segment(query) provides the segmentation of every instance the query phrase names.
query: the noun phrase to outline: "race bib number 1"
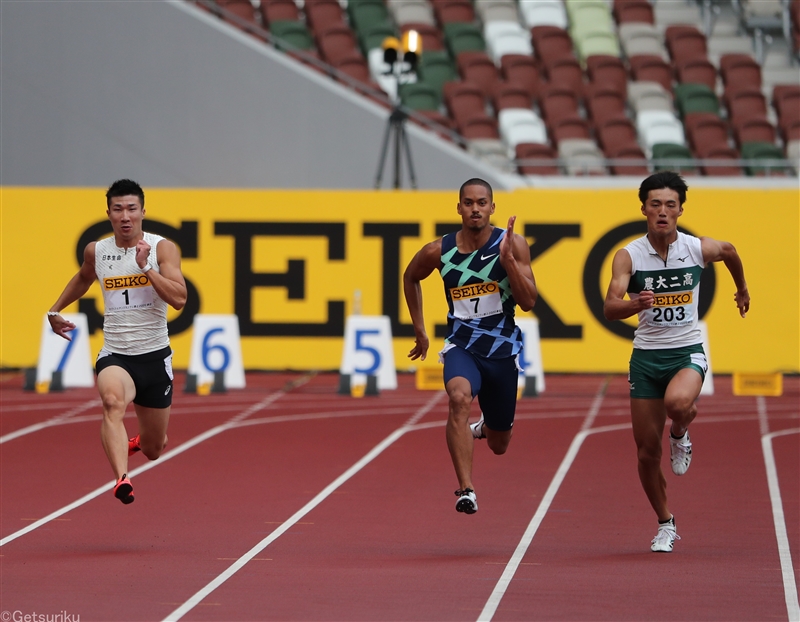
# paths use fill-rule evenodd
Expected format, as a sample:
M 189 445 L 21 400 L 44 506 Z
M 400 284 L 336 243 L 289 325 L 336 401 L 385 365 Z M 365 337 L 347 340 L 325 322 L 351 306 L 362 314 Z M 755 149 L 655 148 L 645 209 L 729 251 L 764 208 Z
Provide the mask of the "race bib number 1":
M 146 274 L 118 277 L 110 277 L 103 279 L 103 286 L 106 291 L 105 302 L 107 311 L 114 311 L 151 308 L 154 306 L 155 292 Z
M 467 285 L 450 289 L 451 298 L 453 302 L 453 313 L 456 318 L 466 320 L 484 317 L 502 313 L 502 301 L 499 287 L 497 282 L 490 282 Z

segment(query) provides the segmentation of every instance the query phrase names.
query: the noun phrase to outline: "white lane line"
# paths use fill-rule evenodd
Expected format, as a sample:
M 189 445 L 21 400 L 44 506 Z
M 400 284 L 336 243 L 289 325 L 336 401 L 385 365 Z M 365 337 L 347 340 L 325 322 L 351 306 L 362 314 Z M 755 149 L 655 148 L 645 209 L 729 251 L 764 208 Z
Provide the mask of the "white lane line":
M 759 421 L 760 433 L 763 436 L 769 434 L 769 423 L 766 406 L 766 399 L 762 396 L 757 396 L 756 400 L 758 416 Z
M 206 440 L 238 425 L 243 418 L 266 407 L 284 395 L 285 391 L 279 391 L 252 405 L 244 411 L 225 423 L 214 427 L 167 452 L 161 456 L 158 460 L 149 462 L 127 473 L 131 478 L 156 467 L 170 460 Z M 34 522 L 20 530 L 0 539 L 0 547 L 24 535 L 81 506 L 113 488 L 117 483 L 113 481 L 100 487 L 69 504 Z
M 775 432 L 762 436 L 761 441 L 765 463 L 775 531 L 781 567 L 786 607 L 789 622 L 800 622 L 800 606 L 791 555 L 791 550 L 787 533 L 777 470 L 772 445 L 772 439 L 776 437 L 800 433 L 800 428 L 794 428 Z
M 77 406 L 68 411 L 42 422 L 28 426 L 7 434 L 0 437 L 0 444 L 43 429 L 68 422 L 70 418 L 84 411 L 101 404 L 101 399 L 94 399 Z
M 199 604 L 210 594 L 242 568 L 250 561 L 301 519 L 396 441 L 414 428 L 415 423 L 431 410 L 445 393 L 440 390 L 405 423 L 393 432 L 338 477 L 286 521 L 243 555 L 223 572 L 166 617 L 164 621 L 177 621 Z
M 565 477 L 571 466 L 584 440 L 589 434 L 612 429 L 626 429 L 630 424 L 621 424 L 593 430 L 589 429 L 596 417 L 602 403 L 609 382 L 607 378 L 598 391 L 592 403 L 580 430 L 573 440 L 527 528 L 478 618 L 478 622 L 491 621 L 509 585 L 532 541 Z

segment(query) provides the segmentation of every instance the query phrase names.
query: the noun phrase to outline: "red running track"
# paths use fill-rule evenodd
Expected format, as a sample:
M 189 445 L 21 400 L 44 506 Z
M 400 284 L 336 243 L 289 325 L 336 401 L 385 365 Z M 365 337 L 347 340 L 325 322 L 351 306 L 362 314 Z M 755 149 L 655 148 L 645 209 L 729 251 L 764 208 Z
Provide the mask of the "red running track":
M 639 485 L 628 414 L 627 384 L 621 376 L 548 376 L 544 394 L 520 401 L 514 438 L 506 456 L 495 456 L 480 442 L 475 447 L 475 484 L 481 510 L 471 517 L 454 511 L 456 481 L 443 438 L 447 397 L 441 392 L 416 392 L 412 376 L 400 375 L 400 389 L 360 400 L 336 395 L 336 375 L 249 374 L 248 389 L 210 396 L 178 395 L 173 408 L 168 451 L 155 463 L 134 455 L 129 465 L 137 501 L 126 507 L 111 496 L 112 476 L 99 442 L 100 409 L 93 389 L 46 395 L 23 393 L 19 376 L 4 376 L 0 417 L 1 520 L 0 593 L 4 615 L 62 615 L 61 620 L 99 620 L 797 620 L 797 567 L 800 551 L 800 378 L 789 377 L 782 398 L 732 397 L 729 378 L 715 377 L 716 395 L 702 398 L 693 430 L 694 460 L 688 475 L 676 478 L 665 461 L 672 510 L 681 536 L 672 555 L 649 552 L 657 522 Z M 136 424 L 132 415 L 126 421 L 132 434 Z

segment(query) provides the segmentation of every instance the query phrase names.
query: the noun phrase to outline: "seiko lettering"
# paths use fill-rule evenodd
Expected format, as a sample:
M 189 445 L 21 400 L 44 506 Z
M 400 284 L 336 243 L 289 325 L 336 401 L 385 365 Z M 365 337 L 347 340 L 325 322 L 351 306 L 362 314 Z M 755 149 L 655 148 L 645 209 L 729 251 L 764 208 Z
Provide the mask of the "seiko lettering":
M 464 320 L 485 317 L 503 312 L 500 290 L 497 282 L 489 282 L 473 284 L 449 289 L 453 303 L 453 314 L 456 318 Z
M 150 286 L 150 282 L 147 276 L 143 274 L 139 275 L 135 275 L 120 277 L 105 278 L 103 281 L 104 289 L 108 291 L 112 290 L 142 287 Z

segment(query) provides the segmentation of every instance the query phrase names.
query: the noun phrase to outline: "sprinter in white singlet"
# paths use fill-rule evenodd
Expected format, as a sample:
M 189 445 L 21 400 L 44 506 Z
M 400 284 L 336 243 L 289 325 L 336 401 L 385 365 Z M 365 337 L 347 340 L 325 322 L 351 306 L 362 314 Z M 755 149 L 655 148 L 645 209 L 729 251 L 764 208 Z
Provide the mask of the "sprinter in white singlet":
M 75 325 L 61 317 L 60 311 L 84 295 L 96 279 L 100 282 L 104 300 L 104 344 L 96 361 L 97 383 L 104 414 L 101 430 L 102 443 L 117 482 L 113 494 L 126 505 L 134 501 L 133 487 L 127 475 L 128 457 L 140 450 L 150 461 L 158 458 L 167 442 L 167 428 L 173 390 L 172 356 L 167 329 L 167 305 L 180 310 L 186 302 L 187 288 L 181 272 L 179 251 L 174 243 L 159 236 L 143 232 L 144 192 L 136 182 L 125 179 L 114 182 L 106 193 L 108 217 L 113 228 L 113 236 L 88 244 L 84 251 L 83 264 L 47 314 L 54 332 L 68 340 Z M 140 433 L 129 440 L 123 420 L 126 409 L 132 401 L 137 416 Z

